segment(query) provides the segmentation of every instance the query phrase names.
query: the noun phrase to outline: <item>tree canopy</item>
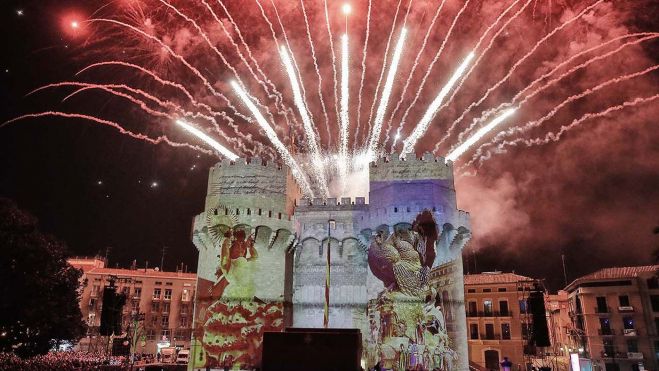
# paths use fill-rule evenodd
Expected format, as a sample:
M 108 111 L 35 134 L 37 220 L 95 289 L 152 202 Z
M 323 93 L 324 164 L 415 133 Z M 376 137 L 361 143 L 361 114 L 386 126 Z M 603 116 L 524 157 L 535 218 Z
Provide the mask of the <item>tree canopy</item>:
M 46 353 L 55 343 L 63 341 L 76 341 L 86 332 L 79 306 L 79 280 L 82 273 L 67 263 L 67 247 L 63 242 L 38 230 L 36 218 L 17 207 L 13 201 L 0 197 L 0 352 L 13 352 L 20 356 L 25 357 Z

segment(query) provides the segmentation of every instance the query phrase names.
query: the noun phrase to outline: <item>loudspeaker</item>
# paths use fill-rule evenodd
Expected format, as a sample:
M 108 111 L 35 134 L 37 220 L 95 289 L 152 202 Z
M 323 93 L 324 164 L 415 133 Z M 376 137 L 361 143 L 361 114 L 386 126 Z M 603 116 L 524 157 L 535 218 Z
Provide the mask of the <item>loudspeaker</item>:
M 289 328 L 282 332 L 265 332 L 263 340 L 262 370 L 267 371 L 357 371 L 361 369 L 361 334 L 359 329 L 313 329 Z
M 114 329 L 114 313 L 115 299 L 116 295 L 114 286 L 106 286 L 103 291 L 103 299 L 101 311 L 101 318 L 99 331 L 100 335 L 104 336 L 108 336 L 112 334 Z
M 116 294 L 114 286 L 109 286 L 104 288 L 103 297 L 103 301 L 101 311 L 101 321 L 99 331 L 100 335 L 104 336 L 108 336 L 113 334 L 118 335 L 122 333 L 122 309 L 126 302 L 126 296 L 123 294 Z
M 532 291 L 527 300 L 529 309 L 532 316 L 532 332 L 530 342 L 537 347 L 547 347 L 551 345 L 549 337 L 549 334 L 543 293 L 538 291 Z

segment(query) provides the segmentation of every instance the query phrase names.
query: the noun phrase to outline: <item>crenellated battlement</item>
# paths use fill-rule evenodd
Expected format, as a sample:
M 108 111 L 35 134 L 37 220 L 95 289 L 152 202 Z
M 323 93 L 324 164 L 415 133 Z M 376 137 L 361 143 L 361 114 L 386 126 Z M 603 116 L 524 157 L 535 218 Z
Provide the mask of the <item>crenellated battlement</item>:
M 426 152 L 423 156 L 419 157 L 408 154 L 404 156 L 398 153 L 393 153 L 389 156 L 382 157 L 371 163 L 369 171 L 370 181 L 412 180 L 431 179 L 453 180 L 453 166 L 452 162 L 446 162 L 443 157 L 435 157 L 430 153 Z
M 344 197 L 340 198 L 302 198 L 297 201 L 296 210 L 302 211 L 343 210 L 366 209 L 368 206 L 364 197 L 356 197 L 354 200 L 349 197 Z
M 239 158 L 234 161 L 232 161 L 226 158 L 215 164 L 214 168 L 223 168 L 230 167 L 236 169 L 243 167 L 247 167 L 260 166 L 266 168 L 272 169 L 274 171 L 288 171 L 288 168 L 284 165 L 275 161 L 268 161 L 267 159 L 259 157 L 253 157 L 251 158 Z

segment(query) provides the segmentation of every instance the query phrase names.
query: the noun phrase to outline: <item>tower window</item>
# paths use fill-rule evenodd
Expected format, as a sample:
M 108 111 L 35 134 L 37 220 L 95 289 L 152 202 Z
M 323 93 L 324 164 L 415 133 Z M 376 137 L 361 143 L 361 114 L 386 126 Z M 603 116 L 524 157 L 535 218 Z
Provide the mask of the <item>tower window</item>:
M 258 211 L 258 215 L 261 216 L 262 214 L 262 209 L 259 208 Z
M 239 215 L 239 210 L 237 207 L 236 211 L 236 215 Z
M 394 207 L 394 212 L 397 213 L 398 212 L 398 208 L 396 207 Z
M 249 208 L 247 208 L 247 215 L 251 215 L 251 209 Z
M 270 217 L 271 219 L 272 215 L 272 211 L 270 211 L 272 210 L 268 211 L 268 217 Z

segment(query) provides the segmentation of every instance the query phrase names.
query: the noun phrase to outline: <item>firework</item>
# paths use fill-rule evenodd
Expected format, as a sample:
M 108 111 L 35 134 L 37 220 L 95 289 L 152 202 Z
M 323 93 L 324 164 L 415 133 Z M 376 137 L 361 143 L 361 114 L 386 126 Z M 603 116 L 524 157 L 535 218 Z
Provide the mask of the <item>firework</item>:
M 430 148 L 439 155 L 447 149 L 446 161 L 456 161 L 469 152 L 472 160 L 463 160 L 463 169 L 491 155 L 490 146 L 499 154 L 508 146 L 522 143 L 528 146 L 553 142 L 582 122 L 656 100 L 652 94 L 648 98 L 625 96 L 626 101 L 575 120 L 557 130 L 551 126 L 573 103 L 609 89 L 615 84 L 656 74 L 657 66 L 619 64 L 592 83 L 581 77 L 591 69 L 658 39 L 659 32 L 612 33 L 586 38 L 571 27 L 591 25 L 608 3 L 596 0 L 564 10 L 553 27 L 551 14 L 536 26 L 530 11 L 532 0 L 517 0 L 492 4 L 488 12 L 468 0 L 453 8 L 443 0 L 427 13 L 416 2 L 399 0 L 348 4 L 303 1 L 290 3 L 256 0 L 253 6 L 204 0 L 176 3 L 165 0 L 138 0 L 104 5 L 89 18 L 73 13 L 60 20 L 60 27 L 71 36 L 83 35 L 93 41 L 94 32 L 112 60 L 93 60 L 76 75 L 80 78 L 106 76 L 94 81 L 66 81 L 37 88 L 30 95 L 49 89 L 68 89 L 60 101 L 71 101 L 92 90 L 129 103 L 133 114 L 144 116 L 172 137 L 183 138 L 180 134 L 170 134 L 171 128 L 194 135 L 190 143 L 175 142 L 165 135 L 149 136 L 118 122 L 144 122 L 140 120 L 101 118 L 102 113 L 70 113 L 53 110 L 27 114 L 8 121 L 44 117 L 82 119 L 113 128 L 136 139 L 156 144 L 163 143 L 232 159 L 250 156 L 278 157 L 287 164 L 306 195 L 331 196 L 329 182 L 337 178 L 342 185 L 331 189 L 345 192 L 349 172 L 364 172 L 367 162 L 398 148 L 406 155 L 416 149 Z M 432 124 L 443 130 L 440 138 L 427 138 Z M 507 121 L 516 110 L 525 120 L 512 125 Z M 445 68 L 450 74 L 443 86 L 434 83 L 442 81 Z M 348 17 L 359 34 L 348 31 Z M 540 130 L 549 134 L 528 138 Z M 415 56 L 404 60 L 403 51 Z M 653 89 L 656 83 L 637 88 Z M 361 111 L 369 103 L 370 113 Z M 111 68 L 122 72 L 109 75 Z M 465 46 L 472 50 L 465 58 Z M 573 36 L 575 43 L 564 42 Z

